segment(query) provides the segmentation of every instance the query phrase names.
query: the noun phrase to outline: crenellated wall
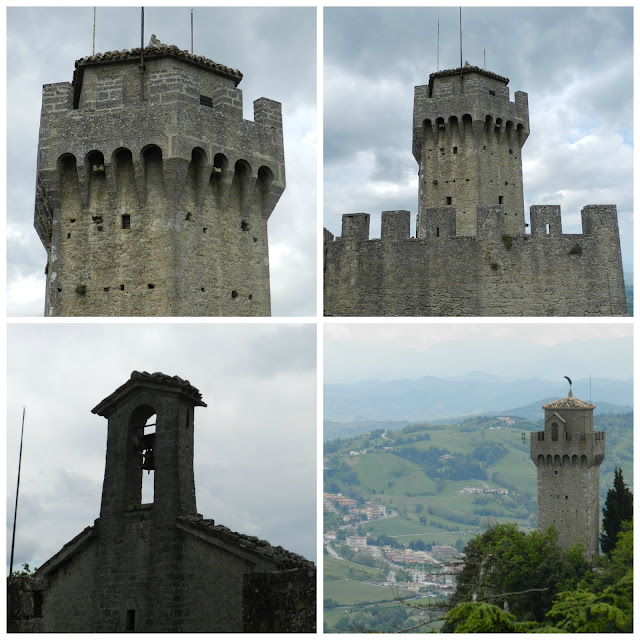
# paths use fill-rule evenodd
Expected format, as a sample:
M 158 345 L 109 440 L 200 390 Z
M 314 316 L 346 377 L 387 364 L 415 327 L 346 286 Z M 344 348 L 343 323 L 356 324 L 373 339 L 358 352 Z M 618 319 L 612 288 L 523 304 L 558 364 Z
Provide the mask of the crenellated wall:
M 410 238 L 410 214 L 406 211 L 383 212 L 383 233 L 380 239 L 369 239 L 369 213 L 343 215 L 342 237 L 335 237 L 325 230 L 324 298 L 326 315 L 359 316 L 626 316 L 626 307 L 616 207 L 612 205 L 589 205 L 582 210 L 583 234 L 562 234 L 559 206 L 533 206 L 530 213 L 532 234 L 505 234 L 504 209 L 502 205 L 476 207 L 474 235 L 456 235 L 456 212 L 454 207 L 433 208 L 418 223 L 417 238 Z
M 237 316 L 270 315 L 270 302 L 267 222 L 286 185 L 280 104 L 265 98 L 254 101 L 254 121 L 243 120 L 242 93 L 236 86 L 242 74 L 185 52 L 171 53 L 149 50 L 143 80 L 144 102 L 141 98 L 139 59 L 125 51 L 82 59 L 76 63 L 75 82 L 44 85 L 34 223 L 48 254 L 45 316 Z

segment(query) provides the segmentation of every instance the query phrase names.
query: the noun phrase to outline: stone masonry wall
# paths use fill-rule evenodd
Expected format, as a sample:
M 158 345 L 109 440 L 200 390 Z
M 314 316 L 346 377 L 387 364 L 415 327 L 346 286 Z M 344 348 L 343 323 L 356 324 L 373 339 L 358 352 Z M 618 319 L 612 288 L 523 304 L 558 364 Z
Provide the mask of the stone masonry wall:
M 7 578 L 7 633 L 35 633 L 44 631 L 43 618 L 43 603 L 47 585 L 45 581 L 29 576 L 15 576 Z
M 280 104 L 263 98 L 254 102 L 254 122 L 242 118 L 242 94 L 232 80 L 168 56 L 147 62 L 145 101 L 140 102 L 138 65 L 133 61 L 108 63 L 86 68 L 78 108 L 74 108 L 74 88 L 69 82 L 44 86 L 39 148 L 35 224 L 48 255 L 45 315 L 74 316 L 237 316 L 270 315 L 269 267 L 267 221 L 286 185 Z M 211 100 L 210 106 L 201 101 L 201 95 Z
M 245 633 L 283 632 L 316 633 L 316 568 L 305 568 L 266 573 L 251 573 L 245 575 L 243 588 L 244 600 L 243 617 L 244 621 L 243 628 Z
M 582 210 L 583 234 L 562 234 L 558 207 L 531 207 L 532 235 L 504 235 L 504 212 L 501 206 L 477 207 L 477 234 L 472 236 L 455 236 L 455 211 L 448 207 L 435 216 L 442 224 L 427 223 L 417 231 L 422 237 L 409 239 L 407 212 L 385 212 L 384 216 L 401 216 L 405 227 L 369 241 L 369 214 L 348 214 L 344 216 L 342 237 L 336 238 L 325 232 L 325 271 L 324 276 L 325 310 L 326 315 L 354 316 L 626 316 L 626 308 L 616 206 L 588 206 Z

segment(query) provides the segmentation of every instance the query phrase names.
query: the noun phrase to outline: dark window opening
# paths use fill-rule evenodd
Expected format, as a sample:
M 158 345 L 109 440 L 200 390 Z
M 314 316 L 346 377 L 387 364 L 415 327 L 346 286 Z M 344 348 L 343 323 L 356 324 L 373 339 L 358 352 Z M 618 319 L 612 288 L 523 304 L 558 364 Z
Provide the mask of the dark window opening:
M 62 288 L 57 288 L 57 291 L 60 292 L 62 291 Z
M 258 239 L 257 237 L 253 237 L 254 244 L 255 243 L 259 240 Z
M 509 149 L 509 154 L 513 154 L 513 150 L 511 149 Z
M 248 300 L 251 301 L 252 301 L 253 297 L 251 294 L 248 296 Z
M 71 233 L 68 233 L 67 235 L 67 239 L 69 239 L 71 237 Z
M 129 214 L 125 214 L 120 218 L 122 219 L 121 228 L 124 229 L 130 229 L 130 216 Z
M 246 220 L 242 220 L 241 225 L 241 230 L 244 231 L 248 231 L 250 230 L 250 226 Z
M 452 205 L 452 197 L 448 196 L 447 198 L 446 196 L 446 205 Z
M 70 221 L 71 223 L 75 223 L 76 219 L 75 218 L 71 218 Z
M 207 232 L 207 228 L 205 228 L 207 227 L 203 228 L 203 233 L 206 233 Z
M 238 292 L 234 290 L 232 290 L 231 295 L 232 298 L 234 299 L 238 297 Z
M 110 289 L 110 287 L 105 287 L 102 289 L 106 292 L 108 292 Z
M 34 617 L 39 618 L 43 618 L 43 602 L 44 596 L 43 591 L 34 591 Z
M 191 221 L 192 217 L 192 216 L 191 212 L 188 212 L 186 216 L 185 221 Z
M 439 237 L 439 227 L 436 227 L 436 237 Z
M 102 216 L 92 216 L 92 221 L 97 224 L 101 224 L 103 223 L 103 219 Z
M 497 203 L 502 204 L 503 204 L 503 198 L 504 198 L 503 196 L 499 196 L 499 202 Z
M 119 287 L 120 290 L 124 290 L 125 287 L 124 284 L 121 284 Z
M 458 153 L 458 149 L 457 147 L 453 147 L 453 153 L 454 155 Z
M 213 104 L 212 97 L 204 96 L 205 95 L 200 95 L 200 104 L 201 106 L 205 106 L 211 108 L 213 108 Z
M 495 91 L 491 90 L 489 90 L 489 95 L 494 96 L 496 95 Z
M 205 288 L 203 287 L 201 287 L 201 292 L 205 292 Z
M 127 610 L 126 617 L 126 625 L 125 630 L 128 631 L 135 631 L 135 610 Z
M 155 285 L 153 284 L 148 284 L 147 287 L 148 285 L 148 289 L 154 289 L 155 287 Z

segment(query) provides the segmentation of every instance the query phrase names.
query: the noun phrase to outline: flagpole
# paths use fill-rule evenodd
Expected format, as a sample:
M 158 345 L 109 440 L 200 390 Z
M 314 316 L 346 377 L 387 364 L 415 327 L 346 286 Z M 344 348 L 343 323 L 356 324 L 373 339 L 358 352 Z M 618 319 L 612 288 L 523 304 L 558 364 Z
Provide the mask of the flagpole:
M 10 561 L 10 569 L 9 576 L 11 576 L 13 572 L 14 551 L 15 547 L 16 528 L 18 504 L 21 469 L 21 464 L 23 445 L 23 439 L 25 419 L 26 408 L 23 406 L 22 424 L 20 445 L 18 470 L 14 517 L 12 539 Z

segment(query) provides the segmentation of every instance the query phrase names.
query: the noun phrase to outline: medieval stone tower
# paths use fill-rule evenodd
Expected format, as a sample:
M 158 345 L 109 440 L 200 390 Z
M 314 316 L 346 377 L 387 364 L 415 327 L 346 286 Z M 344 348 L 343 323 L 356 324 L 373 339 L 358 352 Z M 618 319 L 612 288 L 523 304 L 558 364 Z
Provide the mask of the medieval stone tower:
M 241 72 L 162 43 L 152 36 L 149 47 L 89 56 L 76 61 L 73 81 L 43 86 L 34 224 L 48 255 L 45 316 L 270 316 L 270 302 L 267 221 L 285 187 L 281 104 L 262 97 L 254 102 L 254 121 L 243 120 Z
M 315 566 L 303 557 L 253 537 L 234 532 L 197 514 L 193 461 L 195 407 L 206 407 L 199 391 L 187 381 L 175 376 L 133 371 L 130 379 L 96 406 L 92 412 L 108 419 L 106 460 L 100 517 L 39 568 L 34 577 L 41 581 L 27 588 L 44 592 L 39 604 L 42 630 L 50 632 L 115 632 L 119 631 L 172 632 L 315 631 Z M 143 476 L 151 474 L 151 496 L 143 485 Z
M 429 209 L 450 206 L 456 210 L 456 234 L 464 236 L 476 235 L 476 209 L 478 205 L 504 205 L 504 232 L 508 234 L 523 234 L 525 229 L 521 150 L 529 134 L 528 100 L 526 92 L 515 92 L 515 103 L 509 100 L 508 78 L 468 65 L 461 69 L 442 71 L 431 74 L 428 85 L 414 87 L 413 152 L 419 168 L 418 235 L 425 235 Z
M 370 214 L 364 212 L 343 214 L 341 237 L 324 230 L 324 314 L 342 316 L 616 316 L 627 314 L 616 205 L 587 205 L 581 210 L 582 234 L 563 234 L 560 206 L 535 204 L 530 210 L 530 234 L 526 230 L 523 193 L 522 150 L 529 134 L 528 96 L 517 90 L 511 103 L 507 78 L 468 64 L 461 68 L 431 73 L 428 85 L 414 87 L 413 154 L 418 164 L 419 184 L 417 221 L 414 234 L 409 210 L 382 211 L 381 238 L 369 239 Z
M 568 397 L 544 405 L 545 414 L 544 431 L 531 433 L 531 458 L 537 468 L 538 504 L 538 529 L 543 530 L 552 525 L 559 531 L 559 544 L 566 548 L 577 541 L 586 545 L 588 557 L 599 553 L 600 514 L 599 503 L 599 467 L 605 455 L 605 433 L 593 430 L 593 415 L 594 405 L 575 398 L 570 390 Z

